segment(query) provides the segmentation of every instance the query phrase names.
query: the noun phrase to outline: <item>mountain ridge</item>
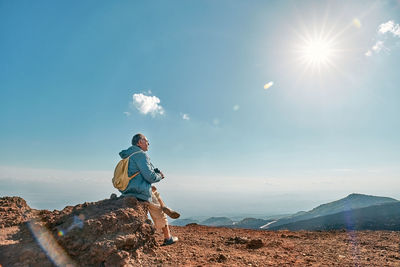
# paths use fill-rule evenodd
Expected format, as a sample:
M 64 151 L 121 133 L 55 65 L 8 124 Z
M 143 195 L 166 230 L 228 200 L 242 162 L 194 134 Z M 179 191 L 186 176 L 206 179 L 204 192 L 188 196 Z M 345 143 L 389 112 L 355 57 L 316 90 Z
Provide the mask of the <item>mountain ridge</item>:
M 280 219 L 276 221 L 276 222 L 263 229 L 271 229 L 280 225 L 288 224 L 293 223 L 296 221 L 300 221 L 333 214 L 349 210 L 352 210 L 385 203 L 400 202 L 393 198 L 377 196 L 368 195 L 356 193 L 353 193 L 341 199 L 320 205 L 307 212 L 299 212 L 289 217 Z
M 304 230 L 313 231 L 320 230 L 318 231 L 338 230 L 342 229 L 349 230 L 377 230 L 400 231 L 400 202 L 390 202 L 357 209 L 343 211 L 338 213 L 321 216 L 305 220 L 296 221 L 292 223 L 277 226 L 273 226 L 268 230 L 289 230 L 293 231 Z
M 183 219 L 179 219 L 171 222 L 171 225 L 182 226 L 192 223 L 203 225 L 211 226 L 248 229 L 256 229 L 273 230 L 279 226 L 293 223 L 297 221 L 303 221 L 314 218 L 321 217 L 346 211 L 387 203 L 395 203 L 400 201 L 393 198 L 387 197 L 369 195 L 357 193 L 351 193 L 345 197 L 334 201 L 318 205 L 318 206 L 308 211 L 300 211 L 288 216 L 280 215 L 266 219 L 255 218 L 251 217 L 244 218 L 239 221 L 235 221 L 228 217 L 211 217 L 201 221 L 191 218 Z

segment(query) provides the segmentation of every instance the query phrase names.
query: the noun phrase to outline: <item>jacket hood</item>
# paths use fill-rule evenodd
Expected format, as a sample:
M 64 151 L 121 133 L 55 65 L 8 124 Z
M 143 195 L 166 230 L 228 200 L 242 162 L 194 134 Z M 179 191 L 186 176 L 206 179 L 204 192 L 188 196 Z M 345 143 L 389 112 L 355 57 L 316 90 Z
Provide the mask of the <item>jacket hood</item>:
M 119 154 L 122 159 L 124 159 L 128 157 L 133 153 L 141 150 L 140 148 L 134 145 L 125 150 L 122 150 Z

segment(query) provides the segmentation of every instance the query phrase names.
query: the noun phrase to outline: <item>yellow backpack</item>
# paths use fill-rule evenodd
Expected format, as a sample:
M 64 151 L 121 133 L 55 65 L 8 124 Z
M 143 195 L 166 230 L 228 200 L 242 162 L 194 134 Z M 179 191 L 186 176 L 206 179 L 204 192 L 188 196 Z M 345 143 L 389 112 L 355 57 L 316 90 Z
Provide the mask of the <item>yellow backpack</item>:
M 115 188 L 119 189 L 120 191 L 124 191 L 126 188 L 130 180 L 136 176 L 140 173 L 139 171 L 129 177 L 128 175 L 128 171 L 129 159 L 132 155 L 143 151 L 138 151 L 133 153 L 128 157 L 119 161 L 114 171 L 114 177 L 112 178 L 112 182 Z

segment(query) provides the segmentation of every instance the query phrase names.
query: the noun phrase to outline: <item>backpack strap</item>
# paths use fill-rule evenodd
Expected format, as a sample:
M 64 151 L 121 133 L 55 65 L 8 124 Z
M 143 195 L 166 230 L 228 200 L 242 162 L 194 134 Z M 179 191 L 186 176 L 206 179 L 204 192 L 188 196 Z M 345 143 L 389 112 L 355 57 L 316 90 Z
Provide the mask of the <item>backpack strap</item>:
M 130 180 L 135 177 L 141 172 L 139 171 L 133 174 L 133 175 L 129 177 L 129 181 Z M 142 152 L 140 149 L 139 151 L 137 151 L 131 154 L 128 158 L 129 158 L 133 155 L 137 153 Z
M 140 150 L 139 151 L 133 152 L 128 158 L 135 154 L 142 152 L 144 151 Z
M 129 177 L 129 181 L 130 180 L 135 177 L 141 172 L 139 171 L 133 174 L 133 175 Z

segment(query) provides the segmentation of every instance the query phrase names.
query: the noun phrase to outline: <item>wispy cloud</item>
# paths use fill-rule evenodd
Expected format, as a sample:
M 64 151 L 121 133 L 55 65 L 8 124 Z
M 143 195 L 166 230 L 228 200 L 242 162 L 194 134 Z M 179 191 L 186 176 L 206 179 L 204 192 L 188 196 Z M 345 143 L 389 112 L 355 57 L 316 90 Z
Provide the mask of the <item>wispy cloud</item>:
M 123 114 L 127 116 L 127 117 L 131 115 L 131 113 L 129 112 L 123 112 Z
M 190 118 L 188 114 L 183 114 L 182 117 L 183 120 L 190 120 Z
M 377 52 L 377 53 L 381 51 L 384 46 L 383 45 L 383 41 L 377 41 L 376 43 L 372 48 L 373 51 Z
M 233 108 L 234 112 L 235 111 L 239 110 L 240 106 L 238 105 L 234 105 Z
M 32 208 L 47 209 L 61 209 L 68 205 L 73 205 L 87 201 L 96 201 L 108 197 L 111 192 L 118 193 L 112 186 L 110 181 L 113 174 L 113 170 L 105 171 L 81 171 L 31 168 L 11 166 L 0 166 L 0 196 L 18 196 L 23 197 Z
M 151 114 L 153 117 L 157 115 L 162 115 L 164 114 L 164 110 L 160 103 L 161 102 L 159 98 L 155 96 L 148 96 L 141 93 L 139 94 L 133 94 L 133 105 L 138 109 L 140 113 L 147 115 L 147 114 Z
M 392 48 L 399 45 L 392 41 L 395 39 L 400 38 L 400 25 L 396 23 L 392 20 L 390 20 L 384 23 L 383 23 L 378 26 L 378 34 L 376 43 L 365 53 L 365 56 L 370 57 L 374 54 L 373 53 L 377 54 L 381 52 L 382 50 L 386 52 L 390 52 L 391 48 Z
M 336 172 L 353 172 L 356 170 L 349 168 L 334 168 L 336 169 L 332 169 L 329 171 Z
M 266 90 L 273 86 L 275 84 L 273 83 L 275 82 L 271 81 L 269 82 L 264 85 L 264 89 Z
M 55 183 L 64 182 L 68 181 L 68 183 L 80 182 L 96 182 L 107 183 L 110 181 L 110 177 L 112 177 L 112 171 L 91 171 L 93 170 L 85 171 L 78 171 L 66 170 L 50 169 L 28 168 L 24 167 L 4 166 L 0 166 L 0 181 L 4 181 L 11 180 L 15 181 L 17 180 L 34 182 L 43 183 L 43 182 L 50 183 Z

